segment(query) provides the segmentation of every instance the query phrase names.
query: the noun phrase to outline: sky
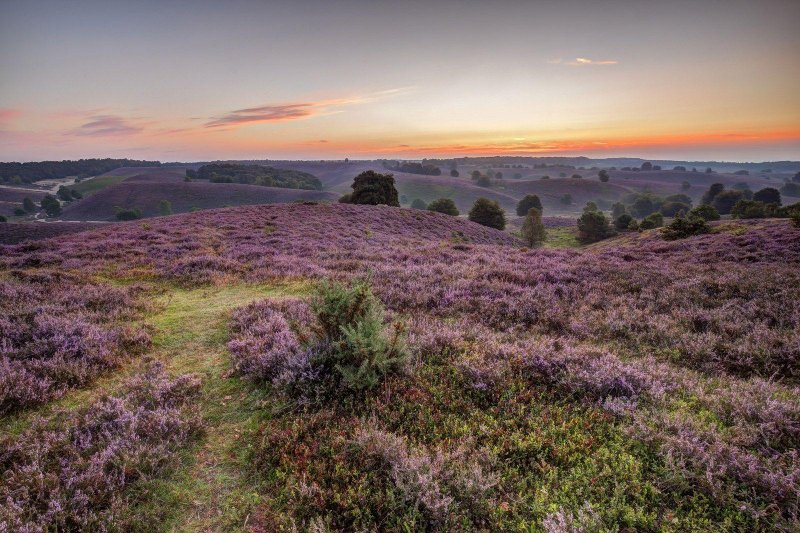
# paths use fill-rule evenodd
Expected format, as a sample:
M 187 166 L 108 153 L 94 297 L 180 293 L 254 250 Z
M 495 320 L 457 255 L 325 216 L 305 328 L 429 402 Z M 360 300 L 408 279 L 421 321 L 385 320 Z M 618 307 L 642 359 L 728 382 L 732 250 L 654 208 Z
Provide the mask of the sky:
M 443 157 L 481 155 L 586 155 L 592 157 L 635 156 L 666 159 L 749 161 L 800 160 L 800 0 L 656 1 L 366 1 L 204 1 L 79 1 L 0 0 L 0 161 L 112 157 L 179 161 L 229 159 L 350 159 Z

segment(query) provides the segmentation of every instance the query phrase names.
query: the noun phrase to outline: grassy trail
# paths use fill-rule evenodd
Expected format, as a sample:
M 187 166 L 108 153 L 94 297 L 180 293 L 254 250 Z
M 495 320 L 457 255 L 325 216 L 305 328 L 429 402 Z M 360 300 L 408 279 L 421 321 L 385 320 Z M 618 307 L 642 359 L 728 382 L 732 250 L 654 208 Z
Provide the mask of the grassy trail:
M 190 372 L 200 375 L 203 380 L 202 394 L 199 400 L 205 433 L 199 444 L 187 451 L 183 462 L 185 466 L 168 479 L 153 482 L 149 488 L 146 503 L 135 511 L 137 515 L 160 515 L 161 529 L 173 531 L 234 531 L 243 529 L 250 509 L 260 501 L 257 492 L 242 474 L 250 434 L 256 427 L 264 398 L 258 391 L 238 378 L 229 376 L 230 361 L 226 347 L 228 322 L 231 310 L 257 299 L 268 297 L 277 298 L 303 294 L 308 288 L 303 284 L 272 286 L 239 284 L 240 285 L 169 291 L 157 301 L 162 311 L 147 320 L 155 329 L 153 357 L 162 361 L 171 374 Z

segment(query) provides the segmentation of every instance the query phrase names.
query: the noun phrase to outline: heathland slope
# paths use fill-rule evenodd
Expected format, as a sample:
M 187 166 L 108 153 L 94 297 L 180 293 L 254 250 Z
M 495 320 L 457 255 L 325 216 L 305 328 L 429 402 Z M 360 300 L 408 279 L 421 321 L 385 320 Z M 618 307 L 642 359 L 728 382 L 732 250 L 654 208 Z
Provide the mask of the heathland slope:
M 710 234 L 667 243 L 657 229 L 577 250 L 526 249 L 508 234 L 442 214 L 378 206 L 290 204 L 228 208 L 111 225 L 89 232 L 0 248 L 0 330 L 6 337 L 0 357 L 0 429 L 4 483 L 0 485 L 0 529 L 114 528 L 141 530 L 505 531 L 635 530 L 640 531 L 796 531 L 800 525 L 800 427 L 800 230 L 785 219 L 719 223 Z M 361 364 L 368 373 L 388 350 L 397 356 L 369 386 L 355 387 L 359 373 L 344 374 L 343 365 Z M 373 288 L 338 309 L 344 289 L 320 288 L 319 282 L 361 283 Z M 341 351 L 340 363 L 325 365 L 332 349 Z M 341 337 L 335 344 L 322 335 L 328 330 Z M 53 406 L 70 411 L 54 416 Z

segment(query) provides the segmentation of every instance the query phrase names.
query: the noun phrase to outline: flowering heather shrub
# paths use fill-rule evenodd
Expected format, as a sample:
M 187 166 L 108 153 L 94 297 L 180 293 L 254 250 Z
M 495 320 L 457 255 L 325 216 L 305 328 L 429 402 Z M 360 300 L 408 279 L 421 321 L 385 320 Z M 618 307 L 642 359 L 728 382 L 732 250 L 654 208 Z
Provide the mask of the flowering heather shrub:
M 3 473 L 3 481 L 0 485 L 0 531 L 108 530 L 123 528 L 127 504 L 124 490 L 138 481 L 160 476 L 173 465 L 179 449 L 199 434 L 201 422 L 191 404 L 200 387 L 199 379 L 191 375 L 169 378 L 157 363 L 146 371 L 130 380 L 121 395 L 103 398 L 86 408 L 71 414 L 63 414 L 50 421 L 41 419 L 22 435 L 4 438 L 0 445 L 0 469 Z
M 117 366 L 127 355 L 141 351 L 149 345 L 150 339 L 146 331 L 128 326 L 117 326 L 113 323 L 131 319 L 143 310 L 136 298 L 138 287 L 122 288 L 86 283 L 75 276 L 44 271 L 35 273 L 11 272 L 12 281 L 0 281 L 0 332 L 0 414 L 4 414 L 59 397 L 68 389 L 84 385 L 101 373 Z
M 366 461 L 376 461 L 375 468 L 386 468 L 392 481 L 405 500 L 422 508 L 434 523 L 444 521 L 451 507 L 457 505 L 476 513 L 485 512 L 492 503 L 489 498 L 493 488 L 498 482 L 497 477 L 487 472 L 490 466 L 489 459 L 463 446 L 447 453 L 439 450 L 431 454 L 410 449 L 403 438 L 393 434 L 372 428 L 359 428 L 354 439 Z

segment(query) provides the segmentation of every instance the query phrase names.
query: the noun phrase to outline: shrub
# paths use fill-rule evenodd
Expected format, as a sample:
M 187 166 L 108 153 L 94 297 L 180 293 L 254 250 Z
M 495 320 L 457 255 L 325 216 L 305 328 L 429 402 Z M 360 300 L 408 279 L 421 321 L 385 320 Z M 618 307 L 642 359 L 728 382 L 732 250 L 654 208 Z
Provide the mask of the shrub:
M 7 217 L 3 215 L 0 215 L 0 223 L 6 223 L 7 221 Z
M 468 216 L 468 219 L 479 224 L 501 230 L 505 229 L 506 220 L 504 211 L 497 202 L 484 198 L 478 198 L 471 209 Z
M 526 216 L 531 208 L 535 208 L 541 212 L 543 211 L 543 207 L 541 201 L 537 195 L 528 194 L 519 201 L 516 208 L 516 212 L 518 216 Z
M 581 179 L 584 177 L 581 175 L 576 173 L 571 176 L 572 179 Z
M 36 212 L 36 207 L 33 201 L 30 197 L 25 197 L 23 200 L 23 209 L 27 212 L 32 214 L 35 210 Z
M 664 202 L 675 202 L 687 204 L 691 207 L 692 201 L 691 197 L 685 194 L 682 193 L 670 195 L 664 198 Z
M 427 207 L 428 210 L 445 214 L 453 216 L 459 216 L 459 211 L 452 199 L 446 198 L 441 198 L 431 202 Z
M 701 217 L 692 215 L 684 216 L 680 213 L 673 221 L 662 230 L 662 235 L 665 240 L 676 240 L 707 233 L 711 230 L 705 219 Z
M 612 205 L 611 211 L 611 215 L 614 220 L 618 219 L 622 215 L 627 213 L 627 209 L 625 205 L 621 202 L 617 202 Z
M 427 204 L 421 199 L 417 198 L 412 201 L 410 208 L 424 210 L 428 208 Z
M 74 199 L 82 199 L 83 197 L 81 193 L 79 191 L 75 189 L 71 189 L 70 192 L 71 197 Z
M 115 210 L 115 218 L 120 221 L 124 221 L 135 220 L 141 218 L 141 211 L 137 208 L 124 208 L 116 207 Z
M 598 177 L 600 181 L 604 183 L 609 181 L 610 177 L 607 171 L 608 170 L 600 170 L 598 174 Z
M 171 204 L 168 200 L 164 199 L 159 202 L 159 210 L 160 214 L 165 216 L 167 215 L 171 215 L 172 213 L 172 208 Z
M 664 222 L 662 213 L 652 213 L 643 219 L 639 226 L 641 230 L 652 229 L 662 227 Z
M 734 218 L 748 219 L 759 218 L 766 218 L 766 210 L 763 202 L 751 200 L 741 200 L 736 203 L 732 209 L 731 214 Z
M 756 192 L 753 196 L 753 200 L 761 202 L 765 204 L 781 204 L 781 196 L 780 192 L 776 189 L 771 187 L 767 187 Z
M 779 192 L 783 195 L 788 196 L 796 197 L 800 197 L 800 183 L 794 182 L 786 182 L 781 188 Z
M 745 198 L 742 191 L 732 190 L 725 190 L 716 195 L 713 200 L 712 204 L 720 214 L 729 214 L 737 202 Z
M 687 181 L 683 181 L 681 184 L 681 190 L 687 190 L 691 189 L 691 183 Z
M 560 199 L 560 202 L 564 205 L 572 205 L 573 201 L 571 194 L 567 193 L 568 194 L 564 194 Z
M 670 217 L 674 217 L 678 213 L 682 211 L 685 213 L 691 209 L 691 205 L 689 203 L 685 203 L 672 201 L 662 204 L 660 212 L 665 216 Z
M 60 186 L 57 191 L 57 198 L 60 200 L 67 202 L 71 201 L 73 199 L 71 194 L 70 193 L 69 189 L 63 186 Z
M 715 197 L 724 190 L 724 185 L 720 183 L 713 183 L 710 187 L 703 195 L 700 203 L 703 204 L 711 205 Z
M 477 179 L 476 183 L 478 186 L 485 187 L 490 187 L 491 185 L 491 179 L 486 175 L 482 175 Z
M 355 177 L 352 186 L 353 190 L 349 202 L 354 204 L 385 205 L 399 207 L 398 193 L 394 184 L 394 177 L 390 174 L 381 174 L 368 170 Z
M 578 220 L 578 239 L 582 244 L 587 244 L 599 241 L 614 235 L 615 233 L 610 224 L 609 220 L 602 212 L 595 210 L 584 210 L 584 212 Z
M 688 217 L 697 217 L 702 219 L 706 221 L 713 221 L 720 220 L 720 215 L 718 211 L 712 206 L 707 204 L 702 204 L 688 211 Z
M 790 216 L 792 222 L 794 226 L 800 228 L 800 210 L 793 212 Z
M 352 194 L 350 193 L 346 193 L 339 197 L 338 202 L 341 203 L 352 203 Z
M 630 228 L 631 222 L 636 220 L 632 216 L 626 213 L 624 213 L 617 217 L 614 222 L 616 229 L 620 231 L 625 230 Z M 638 222 L 635 228 L 638 229 Z
M 13 214 L 16 216 L 25 216 L 29 213 L 22 208 L 15 208 Z
M 542 244 L 546 237 L 546 231 L 542 221 L 541 211 L 533 206 L 528 212 L 523 223 L 521 231 L 523 239 L 528 245 L 532 247 Z
M 454 169 L 451 169 L 450 173 L 451 177 L 459 177 L 459 173 L 458 170 Z
M 632 203 L 630 209 L 631 214 L 636 217 L 641 218 L 645 217 L 653 213 L 658 209 L 656 206 L 656 202 L 654 202 L 654 198 L 646 194 L 637 194 Z
M 46 194 L 41 201 L 41 207 L 49 217 L 53 217 L 58 216 L 62 213 L 61 205 L 59 201 L 53 196 L 49 194 Z

